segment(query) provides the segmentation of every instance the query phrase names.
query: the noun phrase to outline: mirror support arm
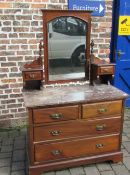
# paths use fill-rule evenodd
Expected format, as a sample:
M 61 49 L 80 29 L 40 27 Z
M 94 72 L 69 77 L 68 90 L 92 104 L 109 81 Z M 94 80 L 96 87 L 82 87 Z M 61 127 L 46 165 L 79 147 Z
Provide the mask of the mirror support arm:
M 92 76 L 92 70 L 91 72 L 92 66 L 91 67 L 92 63 L 93 59 L 92 61 L 93 57 L 93 53 L 94 45 L 94 40 L 91 40 L 90 47 L 91 45 L 91 53 L 89 63 L 89 79 L 90 83 L 89 81 L 90 85 L 93 85 Z

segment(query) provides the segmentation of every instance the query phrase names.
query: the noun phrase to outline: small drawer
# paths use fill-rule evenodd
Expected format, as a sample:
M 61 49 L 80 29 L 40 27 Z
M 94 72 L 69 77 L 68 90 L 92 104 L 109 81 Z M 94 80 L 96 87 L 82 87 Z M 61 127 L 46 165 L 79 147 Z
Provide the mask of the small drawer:
M 57 124 L 53 125 L 41 126 L 34 127 L 34 141 L 38 142 L 41 141 L 50 141 L 69 138 L 76 138 L 82 136 L 90 136 L 112 133 L 119 133 L 121 128 L 121 117 L 117 117 L 115 118 L 103 119 L 87 121 L 81 120 L 70 122 L 70 121 L 65 123 Z M 74 129 L 77 128 L 79 129 Z M 116 122 L 116 126 L 115 124 Z
M 102 66 L 100 67 L 99 68 L 99 72 L 98 70 L 99 74 L 99 75 L 110 74 L 114 74 L 114 66 Z
M 103 137 L 88 138 L 73 140 L 74 141 L 59 142 L 49 143 L 35 144 L 35 162 L 50 161 L 60 160 L 63 159 L 87 156 L 92 155 L 97 155 L 103 153 L 113 152 L 118 150 L 119 148 L 119 135 L 111 135 Z
M 120 100 L 121 101 L 117 101 L 103 102 L 97 103 L 87 104 L 82 106 L 82 118 L 86 119 L 90 118 L 101 117 L 105 116 L 104 117 L 111 115 L 119 115 L 120 117 L 122 110 L 122 101 Z
M 55 122 L 69 120 L 75 119 L 79 118 L 79 109 L 78 105 L 74 106 L 60 107 L 51 108 L 39 109 L 34 109 L 33 112 L 33 117 L 34 123 L 38 124 L 39 123 L 51 122 Z
M 32 80 L 41 80 L 42 78 L 42 72 L 40 71 L 32 71 L 28 72 L 25 72 L 24 74 L 24 78 L 26 81 L 29 80 L 27 81 Z

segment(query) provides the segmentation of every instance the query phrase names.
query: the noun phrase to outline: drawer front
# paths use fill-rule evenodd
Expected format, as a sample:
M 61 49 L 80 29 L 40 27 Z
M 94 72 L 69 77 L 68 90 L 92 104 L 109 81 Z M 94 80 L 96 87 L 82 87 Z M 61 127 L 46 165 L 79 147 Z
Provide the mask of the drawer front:
M 121 100 L 119 101 L 113 101 L 107 102 L 95 103 L 83 105 L 82 108 L 83 116 L 81 116 L 85 119 L 90 118 L 101 117 L 105 116 L 103 117 L 110 115 L 121 115 L 122 109 L 122 102 Z
M 40 144 L 35 144 L 35 161 L 37 162 L 46 161 L 50 161 L 70 158 L 82 156 L 94 155 L 104 153 L 116 151 L 119 149 L 119 135 L 115 135 L 111 136 L 101 137 L 96 138 L 86 139 L 82 139 L 70 141 L 53 143 L 49 144 L 50 143 Z
M 115 133 L 119 133 L 121 128 L 121 118 L 119 117 L 117 118 L 113 118 L 101 120 L 91 121 L 87 121 L 81 120 L 79 121 L 69 122 L 53 125 L 46 126 L 42 126 L 34 127 L 34 141 L 38 142 L 39 141 L 45 141 L 61 139 L 76 137 L 81 136 L 89 136 L 102 134 Z M 116 126 L 115 124 L 116 122 Z M 79 129 L 76 129 L 77 128 Z
M 60 107 L 52 108 L 38 109 L 34 109 L 33 111 L 33 115 L 34 123 L 38 123 L 53 122 L 63 121 L 68 120 L 75 119 L 79 118 L 79 109 L 78 105 L 74 106 Z
M 114 74 L 114 66 L 103 66 L 99 67 L 99 75 L 110 74 Z
M 41 80 L 42 78 L 42 72 L 40 71 L 33 71 L 35 72 L 32 71 L 30 72 L 25 72 L 24 75 L 25 80 Z

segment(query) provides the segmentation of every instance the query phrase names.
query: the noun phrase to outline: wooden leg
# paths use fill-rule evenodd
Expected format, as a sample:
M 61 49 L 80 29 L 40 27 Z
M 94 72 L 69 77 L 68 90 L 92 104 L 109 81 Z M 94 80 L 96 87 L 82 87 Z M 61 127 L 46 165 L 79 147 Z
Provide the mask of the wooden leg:
M 123 160 L 123 154 L 120 154 L 120 155 L 113 157 L 112 162 L 115 163 L 122 162 Z
M 36 168 L 29 168 L 29 175 L 40 175 L 44 173 L 43 170 Z

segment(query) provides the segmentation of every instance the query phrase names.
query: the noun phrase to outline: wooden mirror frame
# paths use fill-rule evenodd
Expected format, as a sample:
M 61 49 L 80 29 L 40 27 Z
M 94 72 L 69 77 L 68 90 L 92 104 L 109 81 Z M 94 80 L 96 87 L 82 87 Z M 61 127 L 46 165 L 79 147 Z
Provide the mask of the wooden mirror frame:
M 45 84 L 63 83 L 85 80 L 87 80 L 87 76 L 89 71 L 87 69 L 89 68 L 88 61 L 89 63 L 88 59 L 90 59 L 90 42 L 91 24 L 91 11 L 84 11 L 66 10 L 41 10 L 43 15 L 43 26 L 44 50 L 44 64 L 45 80 Z M 88 31 L 86 35 L 86 47 L 87 45 L 85 52 L 86 57 L 85 72 L 85 78 L 73 79 L 62 80 L 58 80 L 50 81 L 49 78 L 49 72 L 48 55 L 48 22 L 49 22 L 56 18 L 60 17 L 64 17 L 62 16 L 69 16 L 78 18 L 82 20 L 87 23 L 88 27 Z

